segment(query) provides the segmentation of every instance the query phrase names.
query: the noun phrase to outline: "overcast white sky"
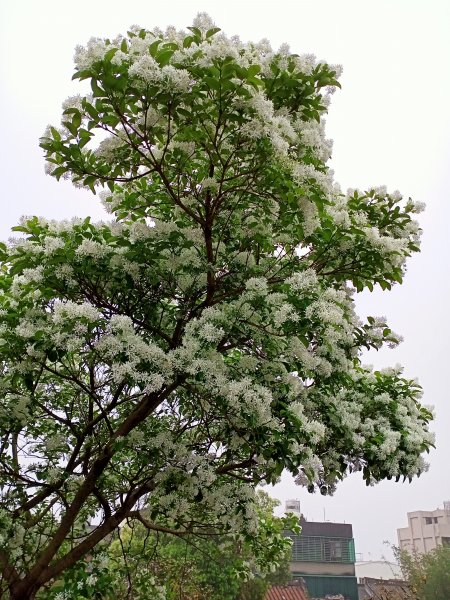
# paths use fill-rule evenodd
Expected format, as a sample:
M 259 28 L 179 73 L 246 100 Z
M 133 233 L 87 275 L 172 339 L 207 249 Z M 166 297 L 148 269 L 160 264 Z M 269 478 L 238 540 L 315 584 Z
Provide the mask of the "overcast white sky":
M 286 478 L 271 493 L 281 499 L 298 498 L 307 519 L 352 522 L 357 550 L 367 559 L 390 555 L 382 540 L 396 541 L 396 528 L 406 526 L 406 511 L 434 509 L 450 498 L 450 410 L 449 406 L 450 338 L 449 312 L 450 216 L 450 2 L 446 0 L 239 0 L 174 0 L 162 2 L 151 0 L 79 0 L 70 3 L 59 0 L 4 0 L 0 4 L 0 162 L 2 190 L 0 228 L 0 239 L 6 239 L 22 214 L 36 214 L 55 218 L 90 215 L 95 219 L 104 217 L 97 197 L 44 176 L 44 165 L 38 141 L 48 123 L 59 123 L 61 101 L 79 90 L 71 81 L 73 48 L 92 37 L 114 36 L 135 23 L 147 28 L 172 24 L 184 29 L 198 11 L 207 11 L 225 32 L 256 41 L 266 36 L 275 48 L 286 41 L 296 53 L 314 53 L 318 58 L 344 65 L 343 89 L 334 95 L 327 122 L 328 137 L 334 139 L 333 168 L 342 188 L 384 184 L 428 205 L 421 219 L 424 230 L 422 253 L 411 260 L 405 284 L 389 292 L 359 295 L 359 314 L 387 315 L 393 329 L 403 334 L 406 341 L 395 351 L 381 352 L 367 359 L 378 367 L 401 362 L 409 375 L 418 377 L 425 389 L 425 403 L 435 405 L 437 417 L 433 427 L 437 436 L 437 450 L 430 455 L 430 471 L 411 484 L 384 483 L 367 489 L 357 474 L 346 479 L 332 498 L 309 495 Z

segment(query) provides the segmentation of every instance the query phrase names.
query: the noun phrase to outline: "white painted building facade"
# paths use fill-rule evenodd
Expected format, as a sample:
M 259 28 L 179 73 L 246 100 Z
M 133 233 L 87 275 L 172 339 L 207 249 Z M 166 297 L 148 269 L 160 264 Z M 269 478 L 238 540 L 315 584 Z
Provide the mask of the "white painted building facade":
M 445 545 L 450 545 L 450 502 L 444 502 L 444 509 L 437 509 L 433 511 L 420 511 L 412 512 L 407 514 L 408 522 L 408 527 L 397 529 L 399 548 L 405 550 L 412 553 L 416 552 L 420 554 L 428 553 L 438 546 Z
M 367 561 L 359 561 L 355 563 L 355 574 L 359 582 L 363 578 L 370 578 L 387 580 L 391 580 L 395 579 L 402 580 L 403 576 L 399 565 L 395 563 L 384 560 L 371 560 Z

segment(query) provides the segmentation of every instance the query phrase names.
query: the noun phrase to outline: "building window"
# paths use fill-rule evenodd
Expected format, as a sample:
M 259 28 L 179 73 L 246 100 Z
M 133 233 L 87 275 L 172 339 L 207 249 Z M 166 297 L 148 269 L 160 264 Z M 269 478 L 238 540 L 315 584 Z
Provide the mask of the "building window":
M 425 517 L 425 524 L 432 524 L 433 522 L 433 518 L 431 517 Z
M 433 520 L 434 518 L 434 523 L 438 523 L 438 517 L 434 517 Z
M 329 548 L 330 546 L 330 560 L 332 561 L 337 559 L 340 561 L 342 558 L 342 546 L 341 541 L 330 541 Z

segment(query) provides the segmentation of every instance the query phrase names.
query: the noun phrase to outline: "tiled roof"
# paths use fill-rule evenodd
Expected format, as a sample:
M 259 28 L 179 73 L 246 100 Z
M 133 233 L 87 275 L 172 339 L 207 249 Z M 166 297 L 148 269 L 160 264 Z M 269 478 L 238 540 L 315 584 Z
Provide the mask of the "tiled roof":
M 410 587 L 404 582 L 397 580 L 379 580 L 371 578 L 363 578 L 358 586 L 360 598 L 369 600 L 417 600 L 417 596 L 412 591 Z
M 309 600 L 308 594 L 301 585 L 285 585 L 287 586 L 276 585 L 269 589 L 266 593 L 264 600 Z

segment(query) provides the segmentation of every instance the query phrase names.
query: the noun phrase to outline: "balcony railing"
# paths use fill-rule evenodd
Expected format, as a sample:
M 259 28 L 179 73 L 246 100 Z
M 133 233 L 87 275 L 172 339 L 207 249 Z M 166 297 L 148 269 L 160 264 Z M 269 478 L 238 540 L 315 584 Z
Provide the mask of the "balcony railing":
M 292 551 L 292 561 L 299 561 L 326 562 L 343 563 L 355 563 L 355 555 L 354 540 L 347 538 L 294 535 L 290 533 L 289 537 L 293 540 Z

